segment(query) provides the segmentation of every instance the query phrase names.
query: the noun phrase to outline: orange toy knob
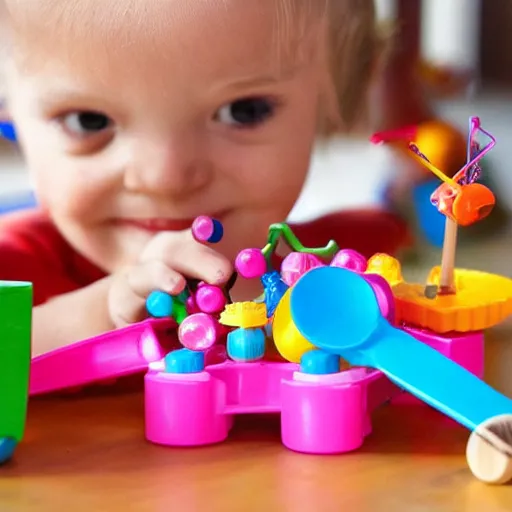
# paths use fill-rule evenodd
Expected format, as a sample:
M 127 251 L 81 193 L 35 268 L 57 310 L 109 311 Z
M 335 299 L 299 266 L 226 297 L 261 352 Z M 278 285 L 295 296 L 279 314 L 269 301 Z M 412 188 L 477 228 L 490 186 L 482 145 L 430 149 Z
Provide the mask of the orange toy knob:
M 431 203 L 444 215 L 463 227 L 469 226 L 487 217 L 491 212 L 496 202 L 495 197 L 491 190 L 485 186 L 479 183 L 474 183 L 467 185 L 455 187 L 448 183 L 444 183 L 431 195 Z
M 496 201 L 495 197 L 491 190 L 485 186 L 479 183 L 473 183 L 462 187 L 454 202 L 452 211 L 454 220 L 461 226 L 468 226 L 486 218 L 492 211 Z

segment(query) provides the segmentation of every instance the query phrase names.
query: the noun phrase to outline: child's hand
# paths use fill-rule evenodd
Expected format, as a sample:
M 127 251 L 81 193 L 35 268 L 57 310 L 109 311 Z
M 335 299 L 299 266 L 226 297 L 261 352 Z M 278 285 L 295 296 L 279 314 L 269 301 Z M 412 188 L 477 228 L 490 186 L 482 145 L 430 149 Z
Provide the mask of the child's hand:
M 160 290 L 173 295 L 180 293 L 185 287 L 187 277 L 197 279 L 212 284 L 220 285 L 228 281 L 233 271 L 231 263 L 223 256 L 209 247 L 201 244 L 194 240 L 191 235 L 186 241 L 176 239 L 175 234 L 163 232 L 156 235 L 148 244 L 144 250 L 137 264 L 124 270 L 114 277 L 108 296 L 109 313 L 116 328 L 142 320 L 146 317 L 146 298 L 153 290 Z

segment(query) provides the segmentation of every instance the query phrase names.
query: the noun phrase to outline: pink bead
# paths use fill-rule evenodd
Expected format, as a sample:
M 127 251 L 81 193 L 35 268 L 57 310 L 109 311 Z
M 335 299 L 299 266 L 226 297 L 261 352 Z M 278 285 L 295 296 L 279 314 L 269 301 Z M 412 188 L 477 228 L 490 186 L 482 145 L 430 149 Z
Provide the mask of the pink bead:
M 345 268 L 356 272 L 361 273 L 365 272 L 367 268 L 367 259 L 362 255 L 356 251 L 349 249 L 342 249 L 335 255 L 330 264 L 331 266 Z
M 190 350 L 201 351 L 206 350 L 213 346 L 218 341 L 218 321 L 213 317 L 204 313 L 196 313 L 185 318 L 178 328 L 178 338 L 181 344 L 186 348 Z
M 317 256 L 309 254 L 296 252 L 292 252 L 286 256 L 281 265 L 281 275 L 282 279 L 288 286 L 292 286 L 297 282 L 300 277 L 310 270 L 319 267 L 326 265 Z
M 252 248 L 241 250 L 235 261 L 235 269 L 243 278 L 247 279 L 260 278 L 267 272 L 267 263 L 265 258 L 260 249 Z
M 214 232 L 214 224 L 213 219 L 207 216 L 198 216 L 194 221 L 192 225 L 192 234 L 196 240 L 202 242 L 206 242 L 210 239 Z
M 196 303 L 195 297 L 191 294 L 186 300 L 185 304 L 186 310 L 189 316 L 190 315 L 200 312 L 200 311 Z
M 224 310 L 227 302 L 224 292 L 220 287 L 212 285 L 205 284 L 198 287 L 195 296 L 195 302 L 199 310 L 204 313 L 219 313 Z

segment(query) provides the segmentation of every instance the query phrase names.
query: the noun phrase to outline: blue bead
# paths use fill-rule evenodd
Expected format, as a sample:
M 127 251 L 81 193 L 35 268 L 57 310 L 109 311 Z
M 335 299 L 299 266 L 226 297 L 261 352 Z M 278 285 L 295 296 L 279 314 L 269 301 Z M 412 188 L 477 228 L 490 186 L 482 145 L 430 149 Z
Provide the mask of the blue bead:
M 0 136 L 7 140 L 11 142 L 16 142 L 17 140 L 16 133 L 13 124 L 8 122 L 0 122 Z
M 318 375 L 339 373 L 340 369 L 340 357 L 336 355 L 330 354 L 321 350 L 312 350 L 303 354 L 300 365 L 300 372 L 308 374 L 314 374 Z
M 265 353 L 265 335 L 262 329 L 250 329 L 238 328 L 228 334 L 227 341 L 227 353 L 229 357 L 235 361 L 245 362 L 256 361 L 262 359 Z
M 188 349 L 180 349 L 169 353 L 165 358 L 165 370 L 167 373 L 178 374 L 183 374 L 198 373 L 204 370 L 205 364 L 205 357 L 204 352 L 196 351 L 192 351 Z
M 4 437 L 0 439 L 0 464 L 7 462 L 12 456 L 14 452 L 17 445 L 17 441 L 10 437 Z
M 208 242 L 214 244 L 219 242 L 222 240 L 224 232 L 223 226 L 221 222 L 215 219 L 212 219 L 213 223 L 213 232 L 209 239 L 208 238 Z
M 150 315 L 156 318 L 164 318 L 172 316 L 173 306 L 173 300 L 172 296 L 162 291 L 157 290 L 150 293 L 146 301 L 146 309 Z

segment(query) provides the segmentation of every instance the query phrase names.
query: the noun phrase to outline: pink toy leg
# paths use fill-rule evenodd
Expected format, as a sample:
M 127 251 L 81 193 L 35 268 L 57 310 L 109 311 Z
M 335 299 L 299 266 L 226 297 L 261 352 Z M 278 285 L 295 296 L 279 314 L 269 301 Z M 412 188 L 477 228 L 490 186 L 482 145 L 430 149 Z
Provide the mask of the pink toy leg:
M 225 401 L 225 385 L 220 381 L 213 378 L 206 372 L 198 374 L 172 375 L 150 371 L 145 378 L 145 412 L 146 438 L 151 442 L 158 444 L 180 446 L 191 446 L 212 444 L 220 442 L 226 439 L 232 422 L 231 417 L 222 413 Z
M 366 401 L 365 392 L 362 386 L 353 384 L 347 385 L 328 386 L 292 380 L 282 380 L 282 403 L 281 424 L 283 444 L 292 450 L 305 453 L 324 454 L 331 454 L 351 451 L 360 447 L 363 443 L 365 431 L 369 429 L 366 420 Z

